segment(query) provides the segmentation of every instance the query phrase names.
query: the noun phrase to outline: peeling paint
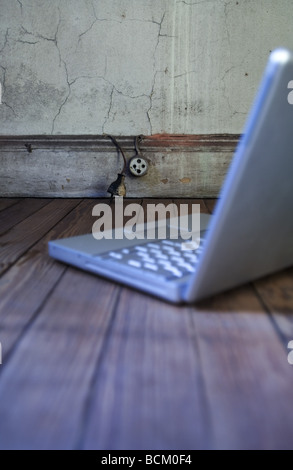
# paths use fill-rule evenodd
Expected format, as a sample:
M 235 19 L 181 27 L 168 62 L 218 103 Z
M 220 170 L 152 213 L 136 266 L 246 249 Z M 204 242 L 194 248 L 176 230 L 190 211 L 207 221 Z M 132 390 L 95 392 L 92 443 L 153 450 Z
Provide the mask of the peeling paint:
M 191 178 L 186 177 L 181 179 L 180 178 L 180 182 L 183 184 L 190 184 L 192 180 L 191 179 Z
M 160 181 L 164 184 L 168 184 L 169 180 L 167 179 L 163 179 Z

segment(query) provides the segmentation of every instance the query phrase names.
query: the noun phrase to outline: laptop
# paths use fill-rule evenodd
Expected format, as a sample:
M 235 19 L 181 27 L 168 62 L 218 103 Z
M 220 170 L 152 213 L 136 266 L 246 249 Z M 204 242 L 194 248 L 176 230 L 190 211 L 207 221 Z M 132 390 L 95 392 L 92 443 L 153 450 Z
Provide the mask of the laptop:
M 92 234 L 49 242 L 49 255 L 57 260 L 159 297 L 173 303 L 192 303 L 231 289 L 293 265 L 293 71 L 293 55 L 288 49 L 277 49 L 270 56 L 261 86 L 230 168 L 213 215 L 210 220 L 203 214 L 201 222 L 200 245 L 192 250 L 182 250 L 182 240 L 115 239 L 96 240 Z

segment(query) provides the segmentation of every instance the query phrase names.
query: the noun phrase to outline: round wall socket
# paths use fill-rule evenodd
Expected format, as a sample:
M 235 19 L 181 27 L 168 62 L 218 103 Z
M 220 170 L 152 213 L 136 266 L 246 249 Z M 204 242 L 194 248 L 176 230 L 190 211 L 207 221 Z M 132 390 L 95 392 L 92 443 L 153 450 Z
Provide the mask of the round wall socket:
M 136 156 L 131 159 L 129 163 L 129 169 L 132 175 L 139 177 L 143 176 L 147 173 L 148 169 L 148 165 L 147 161 L 143 158 L 139 156 Z

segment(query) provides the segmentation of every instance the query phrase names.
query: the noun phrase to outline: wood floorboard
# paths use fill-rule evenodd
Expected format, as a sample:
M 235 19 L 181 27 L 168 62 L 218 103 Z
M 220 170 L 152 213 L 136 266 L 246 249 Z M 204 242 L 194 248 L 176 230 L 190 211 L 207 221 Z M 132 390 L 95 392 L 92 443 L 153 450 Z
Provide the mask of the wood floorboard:
M 47 203 L 38 210 L 21 222 L 14 226 L 0 237 L 0 275 L 4 272 L 35 244 L 54 226 L 64 217 L 65 217 L 68 211 L 74 206 L 75 202 L 71 200 L 66 200 L 63 202 L 60 200 L 52 200 L 51 202 Z
M 192 317 L 197 345 L 200 351 L 208 401 L 213 422 L 213 447 L 217 449 L 287 449 L 293 447 L 293 414 L 289 398 L 293 385 L 293 375 L 287 361 L 287 354 L 267 314 L 251 286 L 247 286 L 225 294 L 192 308 Z
M 154 450 L 179 449 L 205 449 L 211 446 L 211 431 L 199 353 L 194 347 L 189 308 L 172 306 L 148 296 L 137 293 L 129 289 L 123 289 L 118 303 L 111 333 L 93 384 L 92 401 L 88 413 L 88 424 L 85 431 L 83 449 L 150 449 Z
M 21 201 L 21 199 L 15 198 L 1 198 L 0 201 L 0 212 L 16 204 Z
M 271 276 L 265 279 L 261 280 L 254 283 L 255 288 L 265 307 L 270 313 L 273 322 L 284 346 L 287 350 L 288 343 L 293 340 L 293 271 L 292 268 Z
M 107 333 L 114 305 L 120 288 L 116 285 L 102 280 L 97 282 L 96 277 L 69 268 L 62 277 L 43 308 L 41 313 L 18 343 L 10 360 L 0 377 L 0 448 L 37 449 L 71 449 L 75 447 L 83 421 L 84 408 L 91 393 L 91 384 Z M 10 412 L 13 404 L 13 413 Z
M 53 200 L 45 199 L 34 199 L 29 201 L 24 199 L 17 203 L 7 208 L 1 212 L 0 236 L 4 235 L 7 232 L 15 226 L 29 217 L 50 203 Z
M 98 202 L 109 204 L 109 200 L 0 200 L 0 229 L 6 227 L 0 239 L 0 339 L 3 349 L 3 363 L 0 367 L 0 449 L 95 449 L 114 450 L 139 449 L 166 450 L 217 449 L 293 449 L 293 413 L 291 405 L 293 373 L 287 359 L 289 341 L 293 340 L 293 273 L 291 269 L 196 305 L 174 306 L 149 296 L 54 261 L 47 254 L 47 241 L 91 232 L 93 222 L 92 209 Z M 213 212 L 216 200 L 174 200 L 176 205 L 187 202 L 200 205 L 202 212 Z M 149 200 L 126 200 L 125 204 L 137 202 L 144 211 L 148 204 L 173 201 Z

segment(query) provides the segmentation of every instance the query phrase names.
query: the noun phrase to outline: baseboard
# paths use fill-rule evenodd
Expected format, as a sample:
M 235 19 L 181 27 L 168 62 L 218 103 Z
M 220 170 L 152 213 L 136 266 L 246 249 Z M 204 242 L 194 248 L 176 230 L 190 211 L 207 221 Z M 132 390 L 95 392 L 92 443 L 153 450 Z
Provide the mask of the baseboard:
M 117 152 L 110 140 L 103 136 L 0 136 L 0 197 L 107 197 L 107 188 L 122 168 L 122 161 L 118 157 Z M 126 181 L 128 197 L 217 197 L 239 139 L 239 135 L 163 135 L 144 137 L 141 147 L 142 152 L 149 163 L 149 172 L 145 177 L 138 178 L 128 175 Z M 134 137 L 118 137 L 117 139 L 125 151 L 129 160 L 134 154 Z

